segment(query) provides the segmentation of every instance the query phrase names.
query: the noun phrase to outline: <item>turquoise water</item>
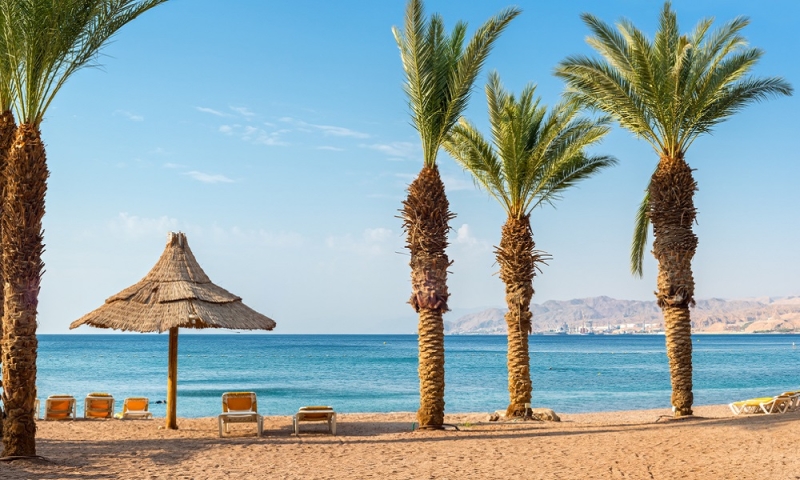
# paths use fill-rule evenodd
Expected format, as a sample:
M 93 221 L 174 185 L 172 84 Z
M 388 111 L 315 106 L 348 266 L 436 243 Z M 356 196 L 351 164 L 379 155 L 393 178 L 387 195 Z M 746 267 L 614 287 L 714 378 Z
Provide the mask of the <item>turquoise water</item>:
M 248 334 L 202 335 L 181 333 L 179 340 L 178 416 L 187 417 L 214 416 L 220 412 L 220 398 L 223 391 L 257 391 L 260 413 L 287 416 L 303 405 L 330 404 L 341 412 L 415 411 L 418 406 L 417 346 L 415 335 L 304 335 Z M 552 408 L 558 412 L 577 412 L 659 408 L 669 408 L 670 383 L 663 335 L 621 336 L 530 336 L 534 405 Z M 39 399 L 52 394 L 70 394 L 79 399 L 79 412 L 85 395 L 96 390 L 110 393 L 120 400 L 127 396 L 148 396 L 155 416 L 165 415 L 165 405 L 154 403 L 166 398 L 167 335 L 40 335 L 37 385 Z M 696 405 L 727 403 L 738 399 L 777 394 L 785 390 L 800 389 L 800 352 L 792 345 L 800 340 L 796 335 L 703 335 L 694 337 L 694 392 Z M 446 341 L 446 412 L 490 412 L 508 405 L 505 336 L 447 336 Z

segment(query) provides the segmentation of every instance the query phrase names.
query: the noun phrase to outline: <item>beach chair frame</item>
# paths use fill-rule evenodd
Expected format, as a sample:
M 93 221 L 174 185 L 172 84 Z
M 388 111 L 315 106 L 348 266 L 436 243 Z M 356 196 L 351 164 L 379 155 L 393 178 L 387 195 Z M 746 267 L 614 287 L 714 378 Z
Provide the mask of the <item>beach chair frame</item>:
M 94 392 L 87 395 L 84 402 L 84 418 L 99 419 L 114 418 L 115 402 L 114 398 L 111 394 Z M 98 405 L 105 404 L 104 408 Z
M 44 420 L 74 420 L 77 415 L 77 407 L 75 398 L 70 395 L 50 395 L 45 402 L 45 409 Z M 59 404 L 67 401 L 67 408 L 61 409 L 53 408 L 54 404 Z
M 118 414 L 118 418 L 123 419 L 152 419 L 153 415 L 149 410 L 149 397 L 126 397 L 123 402 L 123 408 L 122 413 Z M 131 409 L 131 403 L 137 403 L 145 405 L 143 409 Z
M 225 433 L 229 433 L 229 424 L 234 423 L 256 423 L 257 429 L 257 434 L 260 438 L 263 432 L 263 417 L 257 411 L 257 397 L 255 392 L 225 392 L 222 396 L 222 406 L 223 412 L 218 417 L 219 436 L 223 438 L 223 428 Z M 237 408 L 246 405 L 246 408 Z
M 336 435 L 336 412 L 331 406 L 308 406 L 306 407 L 301 407 L 293 417 L 293 427 L 295 435 L 299 435 L 300 425 L 301 422 L 327 422 L 329 434 Z
M 777 396 L 756 398 L 730 403 L 729 406 L 734 415 L 763 413 L 768 414 L 785 413 L 793 409 L 797 408 L 798 401 L 800 401 L 800 393 L 796 394 L 788 392 Z
M 786 413 L 791 405 L 795 402 L 792 396 L 784 395 L 779 395 L 774 397 L 769 401 L 763 402 L 759 405 L 765 414 Z

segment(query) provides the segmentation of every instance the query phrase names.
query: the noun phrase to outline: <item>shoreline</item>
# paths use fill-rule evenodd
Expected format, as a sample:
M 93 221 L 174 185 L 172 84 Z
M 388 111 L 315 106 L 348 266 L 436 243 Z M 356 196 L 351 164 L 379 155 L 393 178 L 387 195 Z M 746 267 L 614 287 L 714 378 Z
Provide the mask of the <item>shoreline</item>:
M 232 425 L 230 436 L 219 438 L 216 417 L 179 418 L 177 430 L 163 430 L 164 420 L 80 420 L 60 422 L 37 421 L 37 453 L 45 459 L 0 462 L 0 477 L 5 479 L 42 478 L 321 478 L 332 479 L 359 478 L 709 478 L 795 478 L 800 466 L 794 447 L 800 439 L 800 410 L 778 415 L 733 416 L 727 405 L 695 406 L 695 416 L 672 420 L 670 409 L 640 410 L 570 414 L 557 412 L 562 422 L 519 421 L 515 422 L 488 422 L 488 413 L 447 414 L 444 422 L 459 426 L 459 430 L 410 430 L 416 420 L 414 412 L 338 414 L 336 437 L 328 434 L 324 424 L 303 424 L 300 436 L 293 435 L 290 416 L 264 416 L 264 436 L 256 437 L 254 424 Z

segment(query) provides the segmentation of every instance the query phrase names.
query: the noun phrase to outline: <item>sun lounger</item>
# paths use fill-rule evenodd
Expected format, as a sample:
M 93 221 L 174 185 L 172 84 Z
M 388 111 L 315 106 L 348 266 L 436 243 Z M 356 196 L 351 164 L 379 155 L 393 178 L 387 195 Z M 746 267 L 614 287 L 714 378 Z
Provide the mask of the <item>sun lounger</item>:
M 787 411 L 793 411 L 797 410 L 800 405 L 800 391 L 789 391 L 787 392 L 783 392 L 780 396 L 786 396 L 790 397 L 791 401 L 789 407 L 788 405 Z
M 74 396 L 64 395 L 51 395 L 46 399 L 44 420 L 74 420 L 76 416 L 76 402 Z
M 116 415 L 117 418 L 124 419 L 152 419 L 152 414 L 149 410 L 149 399 L 146 397 L 129 397 L 124 399 L 123 408 L 122 412 Z
M 336 435 L 336 413 L 331 406 L 308 406 L 300 408 L 293 418 L 294 431 L 297 436 L 299 433 L 299 426 L 300 422 L 327 422 L 329 431 L 332 435 Z
M 263 426 L 263 417 L 257 413 L 257 400 L 255 392 L 227 392 L 222 395 L 222 407 L 223 413 L 219 415 L 218 420 L 220 437 L 223 437 L 223 425 L 225 433 L 229 433 L 229 423 L 256 423 L 258 436 L 262 436 Z
M 780 395 L 773 397 L 763 397 L 730 403 L 729 406 L 734 415 L 762 413 L 768 414 L 781 413 L 785 413 L 796 399 L 787 395 Z
M 784 413 L 793 405 L 794 401 L 794 397 L 786 395 L 780 395 L 775 397 L 769 401 L 760 403 L 761 408 L 763 412 L 767 414 L 778 413 Z
M 105 418 L 112 418 L 114 415 L 115 400 L 111 394 L 94 392 L 88 394 L 84 403 L 84 418 L 96 418 L 100 419 Z
M 40 401 L 37 397 L 34 403 L 34 417 L 37 421 L 38 420 L 40 419 Z

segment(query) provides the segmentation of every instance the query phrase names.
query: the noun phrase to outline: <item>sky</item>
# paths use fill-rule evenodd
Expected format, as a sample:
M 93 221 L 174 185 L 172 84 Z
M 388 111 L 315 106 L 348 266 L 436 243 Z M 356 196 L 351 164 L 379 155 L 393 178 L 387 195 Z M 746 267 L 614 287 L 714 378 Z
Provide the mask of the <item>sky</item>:
M 391 27 L 404 25 L 404 0 L 326 2 L 303 0 L 288 2 L 170 0 L 124 27 L 103 50 L 99 67 L 78 71 L 58 94 L 41 125 L 50 170 L 44 222 L 45 270 L 39 301 L 39 333 L 68 333 L 69 324 L 144 276 L 163 252 L 168 231 L 184 231 L 197 259 L 213 282 L 242 297 L 244 303 L 278 322 L 274 333 L 416 333 L 417 317 L 410 305 L 410 269 L 398 212 L 407 187 L 421 169 L 421 148 L 402 88 L 404 77 Z M 800 100 L 795 95 L 752 105 L 692 144 L 686 159 L 696 171 L 699 246 L 693 262 L 697 299 L 799 296 L 800 234 L 795 212 L 800 200 L 796 115 Z M 534 280 L 534 303 L 607 295 L 617 299 L 652 300 L 657 270 L 655 259 L 646 253 L 643 279 L 630 275 L 629 249 L 635 213 L 658 157 L 649 145 L 617 126 L 591 153 L 613 155 L 620 163 L 568 191 L 556 206 L 537 209 L 530 215 L 536 246 L 553 257 Z M 466 117 L 488 133 L 484 88 L 487 73 L 496 69 L 508 90 L 518 93 L 531 82 L 546 105 L 556 104 L 565 86 L 552 73 L 558 62 L 571 54 L 593 54 L 584 41 L 588 31 L 578 16 L 587 11 L 610 23 L 626 17 L 652 37 L 662 5 L 660 1 L 626 0 L 551 2 L 529 0 L 516 3 L 522 10 L 498 41 L 475 85 Z M 442 150 L 438 161 L 454 218 L 450 236 L 449 321 L 479 309 L 504 306 L 504 294 L 493 252 L 506 216 L 496 200 L 475 187 L 471 178 Z M 753 74 L 782 77 L 800 88 L 798 1 L 678 0 L 673 3 L 683 32 L 689 32 L 701 18 L 714 17 L 718 26 L 742 14 L 752 20 L 744 35 L 765 53 Z M 470 32 L 511 3 L 495 0 L 468 2 L 427 0 L 425 11 L 441 13 L 449 30 L 459 20 L 467 21 Z M 74 333 L 109 333 L 83 326 Z

